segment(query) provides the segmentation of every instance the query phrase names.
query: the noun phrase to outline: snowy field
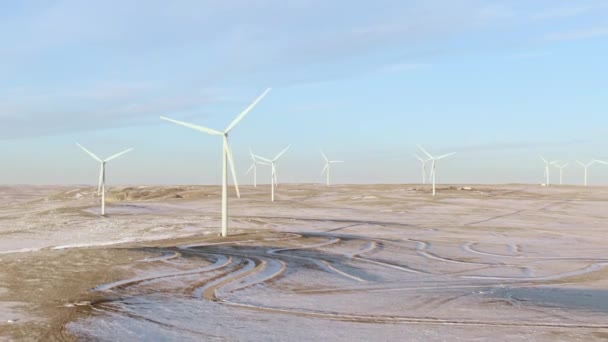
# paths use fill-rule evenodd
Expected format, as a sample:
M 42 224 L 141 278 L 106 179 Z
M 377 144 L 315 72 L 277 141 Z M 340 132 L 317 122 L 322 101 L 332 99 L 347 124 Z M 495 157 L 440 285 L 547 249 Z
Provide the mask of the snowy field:
M 289 341 L 293 340 L 362 341 L 383 340 L 440 341 L 503 340 L 507 341 L 606 340 L 608 331 L 608 187 L 559 186 L 548 188 L 532 185 L 476 186 L 441 186 L 434 200 L 426 187 L 407 185 L 356 185 L 327 187 L 308 185 L 279 185 L 276 203 L 271 203 L 269 186 L 243 187 L 241 200 L 231 194 L 229 238 L 219 238 L 220 190 L 219 186 L 125 187 L 110 190 L 106 217 L 99 216 L 99 200 L 93 187 L 0 187 L 0 340 L 169 340 L 190 341 L 213 340 Z

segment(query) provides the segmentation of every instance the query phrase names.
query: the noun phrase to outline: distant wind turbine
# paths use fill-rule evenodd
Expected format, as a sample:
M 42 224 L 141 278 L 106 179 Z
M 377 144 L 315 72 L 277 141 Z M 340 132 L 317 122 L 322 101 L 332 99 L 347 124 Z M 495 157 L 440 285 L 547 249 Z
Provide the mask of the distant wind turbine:
M 101 201 L 101 215 L 105 217 L 105 195 L 106 191 L 105 184 L 105 167 L 107 162 L 116 158 L 133 150 L 133 147 L 113 155 L 105 159 L 102 159 L 78 143 L 76 145 L 89 155 L 96 161 L 100 162 L 101 166 L 100 171 L 98 185 L 98 197 L 101 193 L 102 198 Z
M 588 184 L 588 180 L 587 182 L 588 176 L 588 168 L 592 165 L 597 162 L 596 160 L 592 160 L 592 161 L 586 164 L 583 163 L 579 161 L 576 162 L 584 168 L 584 186 L 587 186 Z
M 331 164 L 336 163 L 343 163 L 343 161 L 335 160 L 337 161 L 330 161 L 325 154 L 321 150 L 322 157 L 323 157 L 325 161 L 325 165 L 321 173 L 321 175 L 326 174 L 326 184 L 329 188 L 330 184 L 330 174 Z
M 424 159 L 419 156 L 416 154 L 413 155 L 421 162 L 422 174 L 422 184 L 426 184 L 426 163 L 431 159 Z
M 436 164 L 439 160 L 455 154 L 455 152 L 446 154 L 436 157 L 434 157 L 425 150 L 422 146 L 418 145 L 417 145 L 420 150 L 430 158 L 428 159 L 432 161 L 430 176 L 432 181 L 432 195 L 435 196 L 436 194 L 435 183 L 436 185 Z
M 542 156 L 540 156 L 540 157 L 545 164 L 545 172 L 546 182 L 546 186 L 549 186 L 550 184 L 550 165 L 555 165 L 560 162 L 558 161 L 549 161 Z
M 238 199 L 240 196 L 232 151 L 228 137 L 232 129 L 241 122 L 241 121 L 266 95 L 270 91 L 270 87 L 252 103 L 234 119 L 224 131 L 220 131 L 201 126 L 180 121 L 161 116 L 160 119 L 171 122 L 202 132 L 212 135 L 217 135 L 222 136 L 223 140 L 222 154 L 223 158 L 222 165 L 222 230 L 221 234 L 223 237 L 227 236 L 227 222 L 228 218 L 227 195 L 228 162 L 229 162 Z
M 272 159 L 269 159 L 255 155 L 254 156 L 259 159 L 267 163 L 266 165 L 270 165 L 271 167 L 271 201 L 275 202 L 275 189 L 277 185 L 277 179 L 276 164 L 275 164 L 278 160 L 278 159 L 284 155 L 290 147 L 290 145 L 284 149 L 277 155 Z
M 254 187 L 257 187 L 257 165 L 261 164 L 264 165 L 269 165 L 266 163 L 260 162 L 253 153 L 250 147 L 250 152 L 249 154 L 252 159 L 252 164 L 245 174 L 246 175 L 253 171 L 253 181 Z
M 554 165 L 559 169 L 560 173 L 560 185 L 564 184 L 563 183 L 563 169 L 569 165 L 568 163 L 560 165 L 556 164 Z

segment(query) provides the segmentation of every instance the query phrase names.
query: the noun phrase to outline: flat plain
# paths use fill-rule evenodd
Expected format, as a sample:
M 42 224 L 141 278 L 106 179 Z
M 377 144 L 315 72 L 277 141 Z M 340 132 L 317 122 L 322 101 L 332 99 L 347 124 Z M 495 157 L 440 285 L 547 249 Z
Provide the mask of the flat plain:
M 115 187 L 108 194 L 107 218 L 99 216 L 99 199 L 91 186 L 0 186 L 0 338 L 26 340 L 331 340 L 335 341 L 372 340 L 468 341 L 475 340 L 537 341 L 608 340 L 608 187 L 509 185 L 440 185 L 437 198 L 431 198 L 429 187 L 417 185 L 354 185 L 280 184 L 277 191 L 277 202 L 271 203 L 269 185 L 242 187 L 242 199 L 236 199 L 231 188 L 229 238 L 220 238 L 220 190 L 219 186 Z

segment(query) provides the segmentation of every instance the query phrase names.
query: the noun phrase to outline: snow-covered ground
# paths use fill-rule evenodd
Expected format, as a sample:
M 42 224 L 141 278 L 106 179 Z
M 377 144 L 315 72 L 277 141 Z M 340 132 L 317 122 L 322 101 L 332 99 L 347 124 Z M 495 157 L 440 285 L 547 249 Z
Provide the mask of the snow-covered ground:
M 440 187 L 437 198 L 431 198 L 427 187 L 404 185 L 362 185 L 325 187 L 309 185 L 279 185 L 277 202 L 270 203 L 268 186 L 242 188 L 242 199 L 230 198 L 230 238 L 219 238 L 219 187 L 133 187 L 112 189 L 106 217 L 99 217 L 98 199 L 92 187 L 27 189 L 27 197 L 20 187 L 4 187 L 0 199 L 0 257 L 13 263 L 42 253 L 51 260 L 55 252 L 66 258 L 77 253 L 96 255 L 95 264 L 113 268 L 112 263 L 121 264 L 111 276 L 83 281 L 91 291 L 83 291 L 106 299 L 86 306 L 91 310 L 60 323 L 71 336 L 109 340 L 421 340 L 599 340 L 608 338 L 608 236 L 608 187 L 545 187 L 526 185 Z M 19 317 L 25 324 L 38 317 L 28 316 L 27 301 L 16 302 L 11 287 L 0 282 L 0 307 L 7 310 L 0 318 Z M 82 305 L 64 300 L 66 310 L 75 310 Z

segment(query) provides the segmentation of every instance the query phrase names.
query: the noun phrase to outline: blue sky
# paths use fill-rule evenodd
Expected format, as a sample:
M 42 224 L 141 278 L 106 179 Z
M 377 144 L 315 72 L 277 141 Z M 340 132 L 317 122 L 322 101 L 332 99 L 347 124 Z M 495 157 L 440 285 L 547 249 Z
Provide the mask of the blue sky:
M 129 147 L 136 147 L 134 152 L 108 165 L 108 182 L 115 184 L 212 184 L 220 181 L 221 140 L 158 120 L 160 114 L 221 130 L 267 86 L 274 89 L 231 135 L 241 182 L 252 181 L 242 173 L 249 167 L 248 146 L 263 156 L 272 156 L 289 143 L 293 147 L 278 166 L 279 178 L 290 182 L 320 182 L 321 148 L 332 158 L 347 161 L 333 169 L 336 183 L 417 182 L 419 177 L 418 161 L 412 157 L 418 143 L 437 153 L 456 151 L 457 155 L 441 162 L 438 178 L 443 182 L 501 183 L 506 182 L 541 182 L 544 170 L 538 154 L 572 163 L 564 172 L 567 183 L 581 183 L 583 169 L 573 164 L 576 159 L 608 158 L 608 119 L 606 108 L 608 85 L 608 3 L 604 1 L 500 1 L 496 0 L 412 1 L 218 1 L 39 1 L 0 3 L 0 147 L 0 184 L 54 184 L 95 183 L 97 164 L 73 145 L 75 140 L 104 156 Z M 594 167 L 590 174 L 592 184 L 608 184 L 608 167 Z

